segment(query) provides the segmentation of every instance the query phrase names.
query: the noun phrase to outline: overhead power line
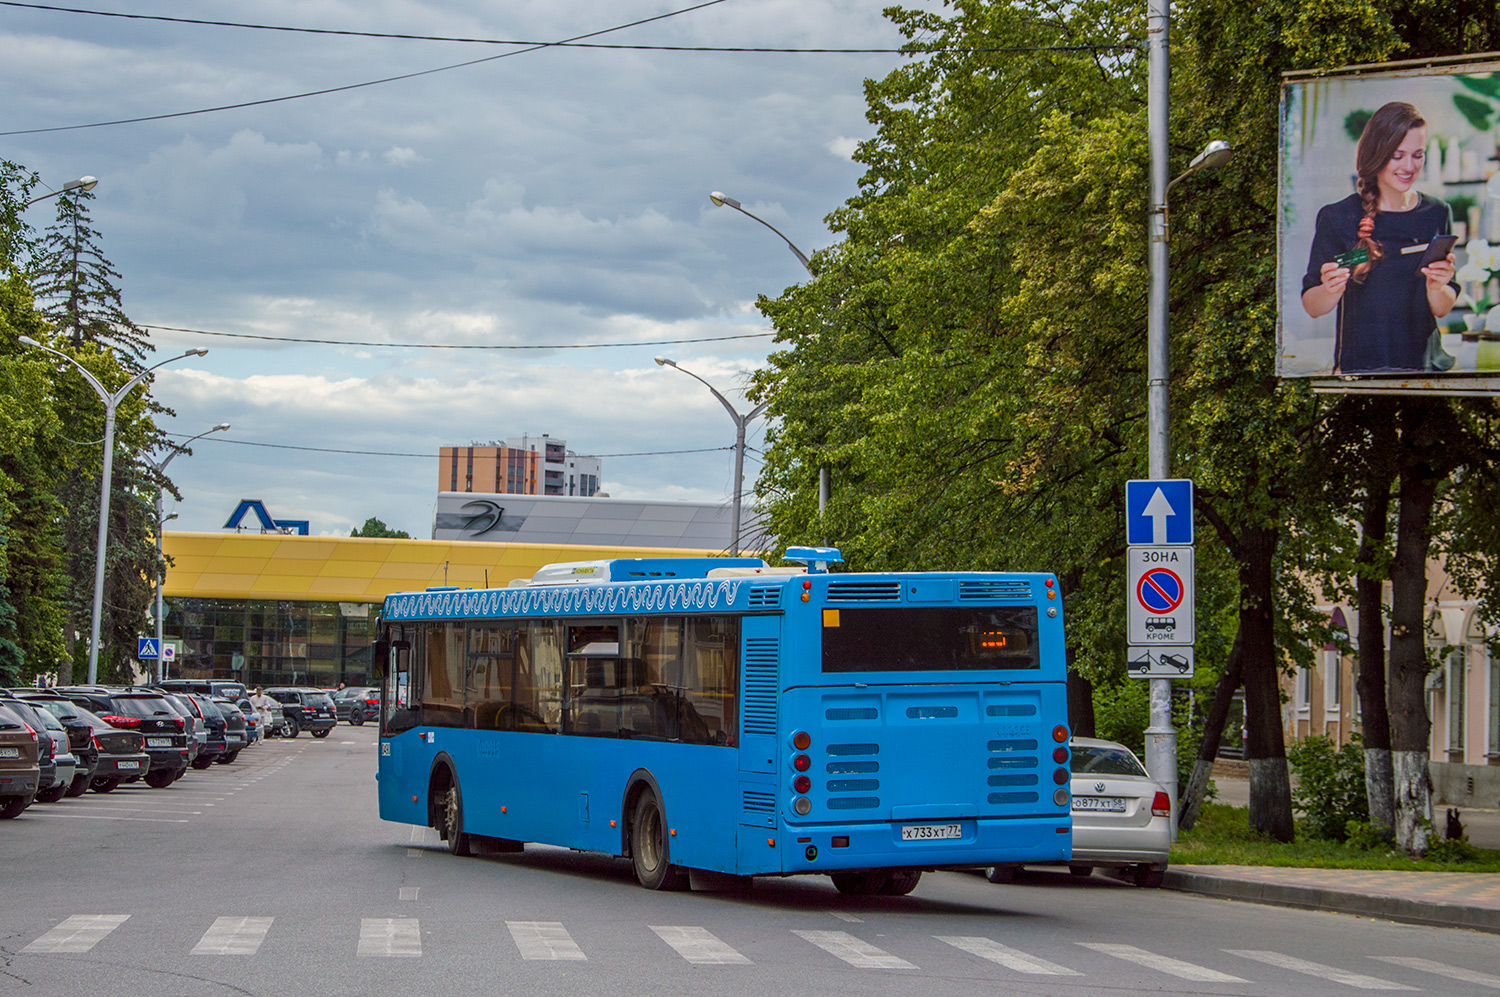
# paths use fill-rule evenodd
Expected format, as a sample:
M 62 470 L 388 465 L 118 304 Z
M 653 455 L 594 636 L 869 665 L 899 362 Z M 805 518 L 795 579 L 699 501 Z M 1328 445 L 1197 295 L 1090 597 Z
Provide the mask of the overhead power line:
M 1140 48 L 1134 43 L 1099 45 L 977 47 L 942 47 L 924 48 L 919 46 L 855 48 L 769 46 L 720 46 L 604 43 L 577 41 L 548 42 L 523 40 L 304 27 L 104 11 L 10 0 L 0 0 L 2 6 L 126 19 L 281 32 L 383 39 L 428 41 L 492 45 L 657 51 L 791 54 L 922 54 L 936 52 L 1112 51 Z
M 368 450 L 321 448 L 230 439 L 220 436 L 204 436 L 202 442 L 331 454 L 411 458 L 436 459 L 439 454 L 433 453 L 388 452 Z M 602 454 L 569 454 L 574 456 L 598 459 L 691 454 L 734 450 L 732 446 L 675 450 Z M 193 439 L 185 434 L 164 433 L 168 438 Z
M 186 111 L 83 124 L 0 132 L 0 136 L 46 133 L 168 119 L 269 104 L 346 91 L 425 76 L 495 61 L 571 42 L 575 42 L 688 13 L 725 2 L 725 0 L 706 0 L 692 6 L 561 40 L 557 42 L 543 43 L 495 55 L 440 67 L 363 82 L 296 94 Z
M 766 338 L 776 335 L 772 332 L 749 333 L 724 336 L 607 343 L 540 344 L 534 345 L 510 344 L 443 344 L 340 340 L 300 337 L 282 337 L 257 334 L 220 332 L 142 323 L 138 323 L 142 329 L 186 333 L 200 335 L 277 342 L 369 347 L 416 349 L 481 350 L 547 350 L 621 348 L 729 341 L 753 338 Z

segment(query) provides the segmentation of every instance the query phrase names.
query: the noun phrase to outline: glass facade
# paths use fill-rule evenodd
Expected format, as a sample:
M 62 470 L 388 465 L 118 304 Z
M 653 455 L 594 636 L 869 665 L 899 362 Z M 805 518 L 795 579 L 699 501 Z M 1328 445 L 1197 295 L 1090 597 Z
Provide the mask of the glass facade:
M 248 686 L 296 685 L 326 688 L 375 684 L 371 657 L 379 605 L 360 603 L 167 597 L 165 638 L 183 640 L 183 650 L 171 668 L 171 678 L 234 679 Z

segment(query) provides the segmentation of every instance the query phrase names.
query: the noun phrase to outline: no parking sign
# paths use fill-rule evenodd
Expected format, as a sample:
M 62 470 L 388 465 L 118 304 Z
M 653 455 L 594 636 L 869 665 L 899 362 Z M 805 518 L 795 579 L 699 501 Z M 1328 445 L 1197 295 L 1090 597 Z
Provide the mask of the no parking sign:
M 1195 621 L 1193 592 L 1194 574 L 1194 548 L 1190 546 L 1145 546 L 1128 548 L 1128 642 L 1132 645 L 1191 645 L 1195 638 Z

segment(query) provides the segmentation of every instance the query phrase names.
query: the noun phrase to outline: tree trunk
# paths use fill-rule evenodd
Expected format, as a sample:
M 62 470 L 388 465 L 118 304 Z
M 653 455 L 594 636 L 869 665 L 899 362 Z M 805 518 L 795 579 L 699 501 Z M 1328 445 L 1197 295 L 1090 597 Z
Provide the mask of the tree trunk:
M 1384 626 L 1382 595 L 1384 572 L 1379 563 L 1386 543 L 1391 481 L 1390 474 L 1373 469 L 1368 478 L 1363 510 L 1360 550 L 1356 559 L 1358 624 L 1357 640 L 1359 671 L 1357 679 L 1361 717 L 1362 740 L 1365 754 L 1365 781 L 1372 827 L 1387 841 L 1394 841 L 1395 816 L 1390 724 L 1386 698 Z
M 1393 591 L 1391 621 L 1389 698 L 1396 843 L 1412 855 L 1425 851 L 1432 812 L 1430 780 L 1427 767 L 1430 721 L 1427 712 L 1425 681 L 1429 670 L 1426 649 L 1426 564 L 1430 543 L 1431 517 L 1438 485 L 1447 472 L 1435 465 L 1434 456 L 1440 448 L 1456 447 L 1458 441 L 1449 437 L 1452 426 L 1451 410 L 1445 402 L 1406 400 L 1400 419 L 1404 460 L 1400 476 L 1396 549 L 1391 573 Z
M 1097 732 L 1092 694 L 1092 683 L 1084 676 L 1070 669 L 1066 675 L 1068 710 L 1068 721 L 1073 737 L 1095 737 Z M 1073 652 L 1069 651 L 1069 658 L 1073 657 Z
M 1241 633 L 1237 632 L 1225 670 L 1219 678 L 1205 723 L 1194 769 L 1179 804 L 1180 817 L 1179 830 L 1190 830 L 1196 821 L 1209 782 L 1228 718 L 1234 695 L 1241 683 L 1243 656 L 1243 642 Z
M 1295 839 L 1289 777 L 1282 724 L 1278 652 L 1275 644 L 1272 612 L 1274 584 L 1273 560 L 1280 533 L 1275 528 L 1245 529 L 1238 554 L 1241 597 L 1237 641 L 1241 646 L 1250 784 L 1250 827 L 1278 841 L 1289 842 Z

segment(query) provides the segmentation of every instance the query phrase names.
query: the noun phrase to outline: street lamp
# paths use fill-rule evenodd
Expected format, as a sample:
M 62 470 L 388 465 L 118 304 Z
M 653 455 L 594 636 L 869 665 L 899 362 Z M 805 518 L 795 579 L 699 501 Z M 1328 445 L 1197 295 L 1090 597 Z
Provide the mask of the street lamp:
M 731 556 L 738 556 L 739 551 L 741 520 L 741 505 L 743 486 L 743 472 L 746 426 L 766 409 L 768 403 L 760 403 L 746 415 L 741 415 L 725 397 L 707 381 L 668 358 L 657 355 L 654 359 L 657 365 L 672 367 L 702 383 L 723 406 L 735 423 L 736 429 L 734 484 L 732 507 L 732 533 Z
M 763 225 L 772 231 L 784 241 L 805 269 L 811 274 L 810 260 L 790 239 L 768 222 L 743 208 L 739 201 L 719 191 L 712 191 L 709 196 L 712 202 L 717 206 L 728 206 L 742 213 Z
M 1166 123 L 1165 65 L 1152 69 L 1153 103 L 1150 109 L 1151 181 L 1148 330 L 1148 477 L 1162 481 L 1170 476 L 1168 385 L 1169 378 L 1168 227 L 1167 197 L 1171 187 L 1199 169 L 1219 167 L 1227 163 L 1233 152 L 1228 142 L 1212 140 L 1190 163 L 1186 171 L 1169 182 L 1166 158 Z M 1172 801 L 1175 827 L 1177 808 L 1177 742 L 1171 714 L 1171 679 L 1150 678 L 1150 725 L 1145 733 L 1148 771 L 1152 778 L 1167 785 Z M 1154 63 L 1158 58 L 1154 47 L 1150 55 Z M 1154 74 L 1163 74 L 1159 83 Z
M 111 485 L 115 415 L 119 403 L 154 370 L 176 360 L 206 355 L 207 349 L 191 349 L 153 365 L 137 374 L 113 394 L 90 372 L 69 355 L 44 345 L 29 337 L 21 336 L 19 342 L 59 356 L 77 368 L 105 405 L 105 429 L 95 575 L 87 682 L 96 684 L 107 544 L 109 503 Z
M 158 681 L 166 678 L 162 651 L 164 631 L 164 561 L 162 532 L 166 521 L 176 517 L 175 512 L 169 516 L 163 516 L 163 485 L 158 481 L 155 499 L 156 529 L 156 542 L 158 554 L 155 600 L 155 633 L 158 656 L 156 668 Z M 186 452 L 191 443 L 212 433 L 229 429 L 231 424 L 221 423 L 179 444 L 175 444 L 159 463 L 152 461 L 147 456 L 146 461 L 160 476 L 164 477 L 166 467 L 176 455 Z
M 94 176 L 84 176 L 84 177 L 66 182 L 61 189 L 30 199 L 22 206 L 29 206 L 43 200 L 79 189 L 90 191 L 99 183 Z

